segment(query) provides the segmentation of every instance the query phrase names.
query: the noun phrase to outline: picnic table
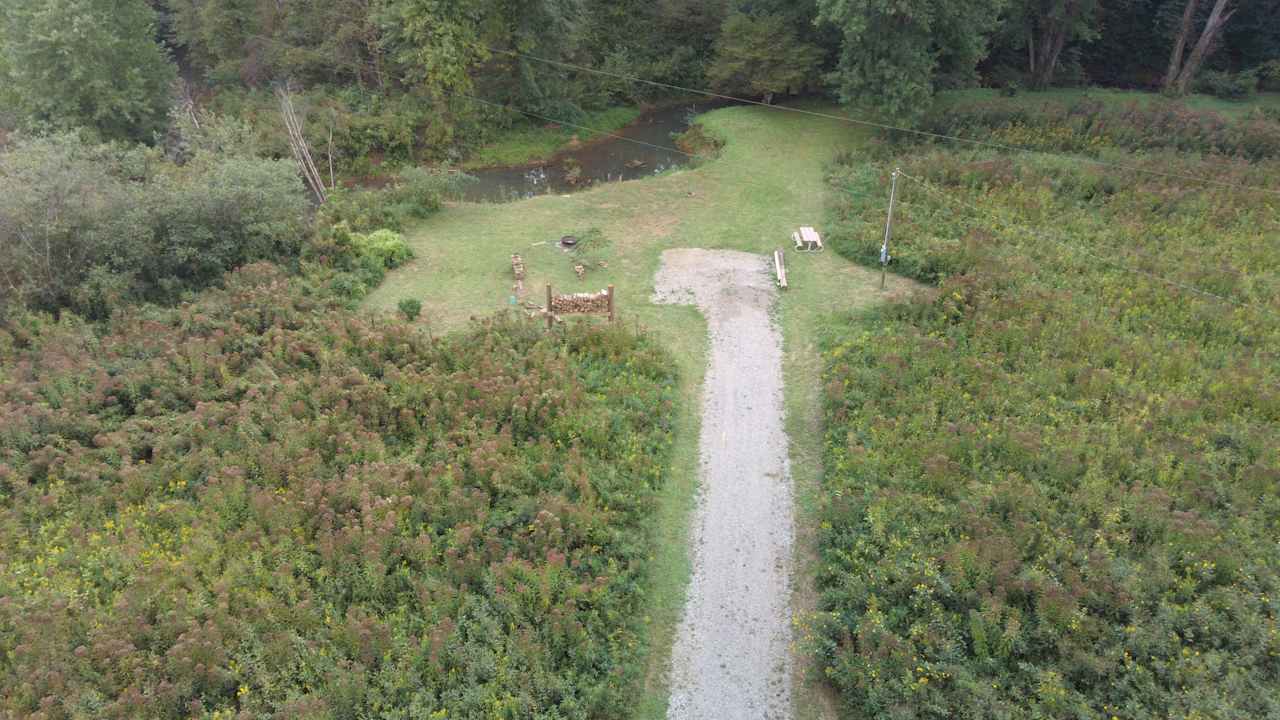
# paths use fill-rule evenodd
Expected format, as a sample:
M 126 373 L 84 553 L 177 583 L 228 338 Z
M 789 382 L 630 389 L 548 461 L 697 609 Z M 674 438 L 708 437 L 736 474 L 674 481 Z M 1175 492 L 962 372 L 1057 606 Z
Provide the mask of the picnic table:
M 822 251 L 823 245 L 820 236 L 813 227 L 807 226 L 802 226 L 798 231 L 793 233 L 792 236 L 797 251 L 809 252 Z

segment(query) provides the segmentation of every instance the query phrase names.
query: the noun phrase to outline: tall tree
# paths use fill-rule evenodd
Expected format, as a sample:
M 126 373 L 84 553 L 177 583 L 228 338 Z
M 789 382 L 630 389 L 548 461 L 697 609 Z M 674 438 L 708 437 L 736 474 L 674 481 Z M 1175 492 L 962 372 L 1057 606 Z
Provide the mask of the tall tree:
M 714 87 L 725 92 L 762 96 L 770 103 L 774 94 L 796 92 L 816 83 L 815 73 L 821 54 L 817 47 L 800 41 L 796 31 L 782 15 L 752 16 L 735 12 L 725 20 L 718 37 L 712 62 L 708 69 L 708 78 Z
M 1194 27 L 1199 0 L 1187 0 L 1178 31 L 1176 35 L 1168 69 L 1164 81 L 1165 92 L 1181 95 L 1186 93 L 1191 81 L 1209 56 L 1217 50 L 1223 30 L 1230 19 L 1235 13 L 1235 9 L 1228 9 L 1229 0 L 1216 0 L 1194 46 L 1189 55 L 1184 59 L 1184 51 Z
M 156 14 L 145 0 L 42 0 L 38 2 L 0 2 L 0 51 L 5 57 L 0 67 L 5 74 L 1 79 L 28 120 L 64 128 L 82 126 L 97 130 L 104 138 L 149 141 L 163 127 L 177 70 L 155 36 Z
M 1031 87 L 1043 90 L 1052 84 L 1060 67 L 1063 51 L 1074 42 L 1089 42 L 1099 37 L 1099 0 L 1014 0 L 1003 20 L 1002 34 L 1007 46 L 1019 48 L 1024 54 L 1027 73 Z
M 450 91 L 466 90 L 471 87 L 471 70 L 490 55 L 480 34 L 482 25 L 488 15 L 488 4 L 463 0 L 384 0 L 378 14 L 385 46 L 397 66 L 399 83 L 433 97 L 439 97 Z
M 841 97 L 846 102 L 864 102 L 889 115 L 906 118 L 921 115 L 927 108 L 941 76 L 964 78 L 974 76 L 976 64 L 987 54 L 989 39 L 1006 0 L 818 0 L 818 17 L 820 22 L 830 23 L 840 30 L 842 37 L 838 68 L 834 75 Z

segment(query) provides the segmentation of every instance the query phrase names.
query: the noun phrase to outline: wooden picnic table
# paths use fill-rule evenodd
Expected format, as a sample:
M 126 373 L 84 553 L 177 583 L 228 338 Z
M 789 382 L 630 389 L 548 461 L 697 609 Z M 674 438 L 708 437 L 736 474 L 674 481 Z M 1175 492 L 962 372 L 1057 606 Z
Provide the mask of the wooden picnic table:
M 802 226 L 799 231 L 791 234 L 797 251 L 822 251 L 823 245 L 820 236 L 813 227 L 807 226 Z

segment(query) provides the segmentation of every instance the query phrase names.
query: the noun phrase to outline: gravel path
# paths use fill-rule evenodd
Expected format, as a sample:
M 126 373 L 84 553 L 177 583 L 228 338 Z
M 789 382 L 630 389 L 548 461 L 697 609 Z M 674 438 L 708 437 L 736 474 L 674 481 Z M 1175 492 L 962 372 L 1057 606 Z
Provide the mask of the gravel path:
M 791 682 L 789 588 L 793 538 L 792 491 L 783 421 L 781 337 L 770 315 L 776 296 L 767 258 L 743 252 L 681 249 L 665 251 L 655 282 L 655 303 L 695 304 L 707 318 L 711 339 L 711 355 L 705 382 L 700 443 L 700 490 L 692 533 L 693 572 L 684 615 L 673 647 L 669 720 L 732 720 L 783 719 L 790 715 Z

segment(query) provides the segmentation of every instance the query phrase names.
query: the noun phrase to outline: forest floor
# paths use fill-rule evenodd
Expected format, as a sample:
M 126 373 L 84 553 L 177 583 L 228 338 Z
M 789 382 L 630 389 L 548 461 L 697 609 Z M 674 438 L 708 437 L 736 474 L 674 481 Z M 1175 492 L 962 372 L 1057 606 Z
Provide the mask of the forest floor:
M 680 410 L 673 470 L 657 512 L 648 621 L 652 629 L 650 668 L 636 718 L 665 718 L 672 642 L 683 613 L 691 565 L 689 541 L 699 466 L 700 401 L 710 348 L 707 322 L 695 307 L 654 304 L 654 280 L 663 251 L 674 248 L 730 249 L 765 255 L 790 244 L 790 233 L 801 224 L 820 226 L 825 214 L 823 168 L 839 149 L 866 142 L 866 131 L 845 123 L 760 107 L 732 107 L 704 114 L 702 124 L 727 141 L 719 158 L 704 164 L 643 180 L 606 184 L 573 195 L 540 197 L 508 204 L 453 204 L 406 233 L 417 258 L 391 274 L 367 300 L 368 307 L 392 311 L 401 298 L 412 297 L 423 301 L 423 319 L 435 333 L 463 327 L 469 319 L 509 307 L 512 294 L 511 253 L 522 254 L 527 274 L 523 299 L 541 304 L 548 281 L 560 292 L 589 291 L 615 284 L 620 319 L 656 334 L 677 360 L 686 404 Z M 792 619 L 798 623 L 814 606 L 812 573 L 816 565 L 814 530 L 822 444 L 818 340 L 826 316 L 869 307 L 896 293 L 909 292 L 910 282 L 891 277 L 887 291 L 879 290 L 879 274 L 829 253 L 787 253 L 791 289 L 780 295 L 775 313 L 783 344 L 784 413 L 795 502 Z M 830 716 L 830 704 L 802 654 L 795 654 L 794 716 L 802 720 Z M 561 235 L 578 233 L 598 227 L 609 245 L 591 254 L 608 267 L 592 263 L 584 281 L 575 277 L 574 258 L 555 245 Z

